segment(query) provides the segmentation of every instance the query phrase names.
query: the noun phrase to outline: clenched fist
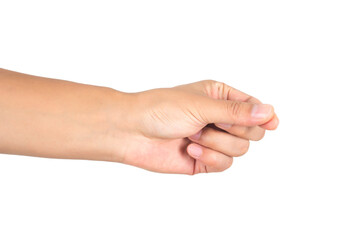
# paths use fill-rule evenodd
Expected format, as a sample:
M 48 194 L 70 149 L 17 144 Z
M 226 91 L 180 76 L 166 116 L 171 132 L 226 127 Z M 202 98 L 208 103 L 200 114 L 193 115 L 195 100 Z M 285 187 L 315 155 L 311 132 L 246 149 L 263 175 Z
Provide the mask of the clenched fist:
M 279 121 L 271 105 L 263 104 L 258 100 L 223 83 L 210 80 L 206 80 L 190 84 L 183 85 L 172 88 L 156 89 L 133 94 L 129 98 L 131 105 L 127 113 L 129 122 L 126 128 L 128 132 L 119 140 L 119 144 L 126 144 L 119 149 L 119 161 L 131 165 L 158 172 L 192 174 L 207 172 L 217 172 L 222 171 L 230 167 L 234 157 L 240 156 L 246 153 L 249 147 L 249 140 L 260 140 L 264 135 L 266 130 L 272 130 L 276 128 Z

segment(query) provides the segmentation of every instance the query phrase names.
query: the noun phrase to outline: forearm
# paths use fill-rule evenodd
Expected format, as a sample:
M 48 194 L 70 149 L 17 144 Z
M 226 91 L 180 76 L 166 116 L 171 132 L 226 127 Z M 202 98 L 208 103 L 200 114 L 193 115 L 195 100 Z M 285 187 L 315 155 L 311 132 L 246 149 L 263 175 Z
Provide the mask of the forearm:
M 120 139 L 121 128 L 126 128 L 126 109 L 128 105 L 128 94 L 122 93 L 109 88 L 100 87 L 28 75 L 0 69 L 0 153 L 14 154 L 56 158 L 88 159 L 101 160 L 114 160 L 114 138 Z

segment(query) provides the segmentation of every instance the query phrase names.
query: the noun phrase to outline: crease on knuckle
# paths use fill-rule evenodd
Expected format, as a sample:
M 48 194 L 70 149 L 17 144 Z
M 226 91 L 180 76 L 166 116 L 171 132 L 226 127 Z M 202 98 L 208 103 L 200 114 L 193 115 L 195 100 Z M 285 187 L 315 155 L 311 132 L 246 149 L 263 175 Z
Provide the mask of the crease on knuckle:
M 204 80 L 203 82 L 205 86 L 206 91 L 208 94 L 208 96 L 210 96 L 215 99 L 221 99 L 225 100 L 229 98 L 229 92 L 231 88 L 223 82 L 218 81 L 214 80 Z
M 201 81 L 203 88 L 204 89 L 207 96 L 212 96 L 213 94 L 213 87 L 216 83 L 218 81 L 212 80 L 208 79 L 210 80 L 203 80 Z
M 222 99 L 226 100 L 228 96 L 228 88 L 226 84 L 222 82 L 217 81 L 213 84 L 214 86 L 214 92 L 216 92 L 216 98 L 218 99 Z
M 240 116 L 243 110 L 243 107 L 241 103 L 239 102 L 232 101 L 231 103 L 227 105 L 227 111 L 231 117 L 232 117 L 234 121 L 235 120 Z

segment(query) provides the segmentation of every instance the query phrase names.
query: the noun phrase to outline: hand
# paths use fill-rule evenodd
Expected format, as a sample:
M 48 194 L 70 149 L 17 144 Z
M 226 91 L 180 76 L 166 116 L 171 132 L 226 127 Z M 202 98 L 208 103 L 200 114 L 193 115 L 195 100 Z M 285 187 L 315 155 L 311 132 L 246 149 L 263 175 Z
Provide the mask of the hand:
M 129 100 L 130 106 L 126 113 L 126 127 L 124 132 L 118 135 L 118 144 L 114 144 L 115 160 L 152 171 L 166 173 L 196 174 L 206 172 L 217 172 L 222 171 L 230 167 L 233 161 L 233 157 L 240 156 L 246 153 L 249 147 L 249 140 L 259 140 L 263 138 L 266 130 L 276 129 L 279 121 L 271 105 L 262 104 L 259 100 L 222 83 L 210 80 L 206 80 L 190 84 L 183 85 L 172 88 L 158 89 L 132 94 Z
M 279 121 L 271 105 L 261 104 L 259 100 L 219 82 L 209 80 L 165 89 L 156 89 L 138 93 L 123 93 L 112 89 L 41 77 L 0 69 L 0 120 L 0 153 L 53 158 L 86 159 L 121 162 L 157 172 L 191 174 L 222 171 L 230 167 L 234 156 L 242 156 L 248 149 L 250 140 L 261 140 L 266 130 L 276 129 Z

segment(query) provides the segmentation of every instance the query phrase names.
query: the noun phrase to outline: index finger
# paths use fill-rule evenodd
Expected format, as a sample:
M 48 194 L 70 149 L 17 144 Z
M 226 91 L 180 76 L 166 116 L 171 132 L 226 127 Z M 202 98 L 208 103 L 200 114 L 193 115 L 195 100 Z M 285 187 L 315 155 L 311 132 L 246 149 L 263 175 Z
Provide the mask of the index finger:
M 261 104 L 262 102 L 258 99 L 254 97 L 239 90 L 225 84 L 224 85 L 225 91 L 228 99 L 226 100 L 231 100 L 238 101 L 247 102 L 255 104 Z M 275 113 L 273 118 L 266 123 L 258 126 L 267 130 L 275 130 L 277 127 L 279 123 L 279 120 L 276 114 L 277 113 Z

